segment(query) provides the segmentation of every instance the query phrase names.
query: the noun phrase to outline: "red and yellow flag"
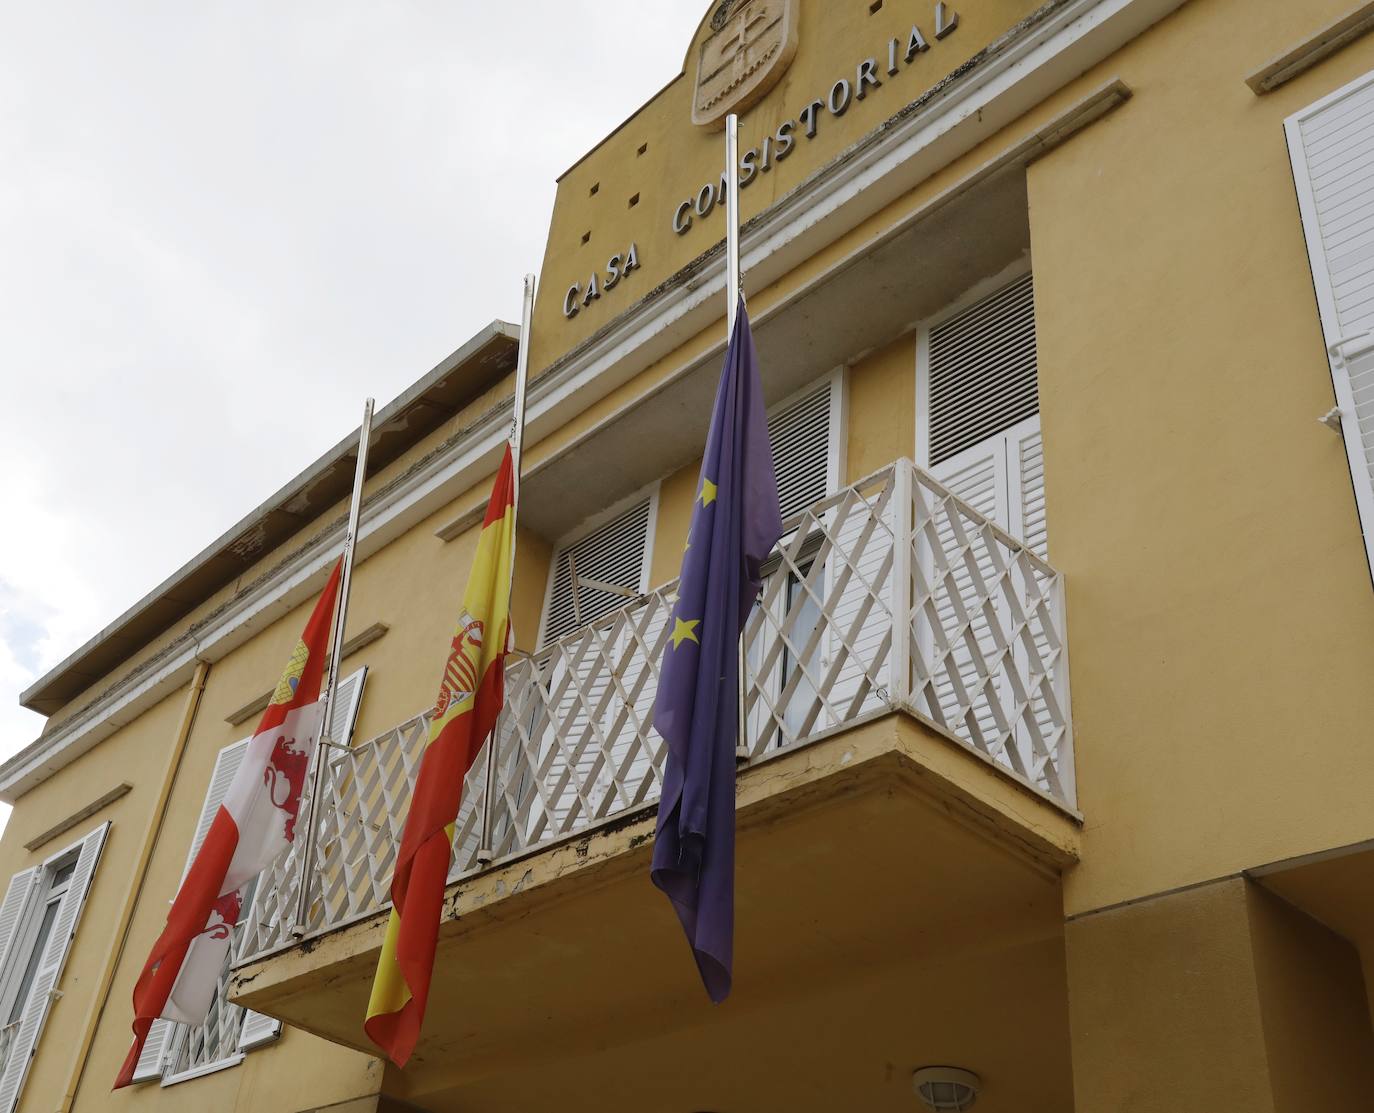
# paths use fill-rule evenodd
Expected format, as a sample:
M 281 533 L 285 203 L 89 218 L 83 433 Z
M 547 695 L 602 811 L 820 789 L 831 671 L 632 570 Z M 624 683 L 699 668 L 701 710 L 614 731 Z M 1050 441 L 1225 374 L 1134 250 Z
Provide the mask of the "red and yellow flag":
M 510 640 L 509 603 L 515 521 L 513 460 L 508 444 L 492 493 L 463 600 L 464 607 L 446 662 L 427 743 L 405 825 L 391 889 L 394 904 L 369 1003 L 365 1031 L 396 1065 L 404 1066 L 416 1046 L 427 1002 L 453 836 L 465 777 L 496 721 L 504 699 L 504 660 Z

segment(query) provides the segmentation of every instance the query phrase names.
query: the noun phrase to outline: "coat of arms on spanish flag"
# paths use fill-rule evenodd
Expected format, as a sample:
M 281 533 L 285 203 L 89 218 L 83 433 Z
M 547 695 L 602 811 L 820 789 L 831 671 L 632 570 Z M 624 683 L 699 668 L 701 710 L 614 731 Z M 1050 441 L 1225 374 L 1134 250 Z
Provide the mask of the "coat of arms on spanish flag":
M 515 522 L 514 504 L 515 480 L 511 450 L 508 444 L 497 475 L 463 599 L 463 610 L 445 664 L 428 737 L 404 829 L 391 889 L 393 906 L 364 1024 L 368 1036 L 399 1066 L 404 1066 L 417 1044 L 425 1010 L 434 962 L 443 895 L 450 863 L 453 833 L 465 777 L 494 726 L 504 700 L 504 659 L 510 643 L 509 603 Z

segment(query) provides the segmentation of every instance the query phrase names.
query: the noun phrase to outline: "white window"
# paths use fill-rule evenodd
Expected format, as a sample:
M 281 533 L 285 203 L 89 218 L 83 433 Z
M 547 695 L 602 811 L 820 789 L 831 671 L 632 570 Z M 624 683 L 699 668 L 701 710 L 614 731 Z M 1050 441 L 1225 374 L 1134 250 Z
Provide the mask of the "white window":
M 919 460 L 937 479 L 1044 557 L 1047 549 L 1033 288 L 1032 275 L 1026 274 L 972 304 L 961 306 L 920 332 L 918 363 L 918 422 Z
M 1046 559 L 1048 542 L 1040 413 L 1033 279 L 1026 273 L 966 298 L 920 331 L 918 341 L 917 402 L 918 460 L 931 474 L 979 513 L 999 525 L 1039 556 Z M 997 720 L 1004 712 L 1009 663 L 998 656 L 998 644 L 1010 639 L 1007 592 L 997 586 L 997 570 L 1007 559 L 984 534 L 971 534 L 966 554 L 957 539 L 955 522 L 946 514 L 936 522 L 937 545 L 922 537 L 920 558 L 928 580 L 937 583 L 935 603 L 940 627 L 951 646 L 951 656 L 942 660 L 931 623 L 922 628 L 922 653 L 938 669 L 934 695 L 947 722 L 957 722 L 996 755 L 1013 743 L 1023 749 L 1022 765 L 1031 765 L 1030 740 L 1023 726 L 1014 726 L 1013 736 L 1005 738 Z M 980 649 L 976 656 L 969 650 L 957 617 L 960 611 L 970 616 L 969 627 Z M 1041 697 L 1035 696 L 1035 713 L 1046 731 L 1051 725 Z M 994 636 L 987 605 L 1004 628 L 1002 637 Z M 941 567 L 951 570 L 954 587 L 941 574 Z M 970 557 L 980 571 L 976 577 L 970 567 Z M 1018 644 L 1014 653 L 1024 656 L 1026 648 Z M 1049 646 L 1039 644 L 1042 658 Z
M 1374 569 L 1374 122 L 1374 74 L 1370 74 L 1289 118 L 1286 127 L 1301 214 L 1360 522 L 1368 558 Z
M 161 1078 L 163 1085 L 171 1085 L 238 1064 L 248 1051 L 277 1039 L 282 1027 L 277 1019 L 244 1009 L 227 1001 L 227 989 L 232 965 L 258 895 L 258 882 L 251 883 L 218 983 L 215 997 L 204 1024 L 193 1026 L 160 1019 L 153 1024 L 132 1078 L 135 1083 Z M 183 872 L 183 880 L 201 846 L 241 764 L 251 736 L 223 748 L 218 755 Z M 341 680 L 328 735 L 340 745 L 347 745 L 352 733 L 367 673 L 365 667 Z
M 558 833 L 586 823 L 590 815 L 618 810 L 616 781 L 628 747 L 632 744 L 629 719 L 618 706 L 609 664 L 625 650 L 625 638 L 600 634 L 557 645 L 593 622 L 633 603 L 647 588 L 652 537 L 659 502 L 655 488 L 612 510 L 607 518 L 559 546 L 552 564 L 540 642 L 544 647 L 556 647 L 542 666 L 543 681 L 549 693 L 554 722 L 540 729 L 541 721 L 530 723 L 531 734 L 539 739 L 537 753 L 525 755 L 522 778 L 531 777 L 530 768 L 544 770 L 545 796 L 549 803 L 547 816 L 532 816 L 532 824 L 548 821 Z M 548 836 L 531 828 L 526 837 Z M 554 760 L 553 749 L 562 751 Z
M 796 563 L 801 574 L 781 566 L 780 558 L 765 570 L 766 577 L 785 577 L 766 615 L 755 609 L 746 636 L 750 686 L 748 726 L 750 750 L 781 748 L 832 723 L 819 706 L 818 691 L 831 664 L 832 643 L 821 626 L 822 601 L 827 595 L 832 571 L 814 562 L 820 539 L 817 533 Z M 837 490 L 840 480 L 843 372 L 839 369 L 773 408 L 767 417 L 783 522 L 798 512 L 817 505 Z M 840 622 L 854 615 L 857 604 L 847 591 L 834 608 Z M 843 668 L 830 687 L 844 687 L 851 679 Z M 781 540 L 779 547 L 786 550 L 796 531 Z M 797 527 L 812 535 L 805 522 Z
M 785 520 L 798 511 L 824 499 L 838 487 L 839 467 L 842 373 L 836 371 L 773 408 L 768 415 L 768 431 L 778 485 L 781 515 Z
M 650 535 L 657 504 L 656 494 L 639 498 L 605 522 L 560 547 L 553 560 L 545 610 L 541 644 L 550 645 L 600 617 L 627 604 L 646 589 Z
M 0 1057 L 0 1113 L 11 1113 L 16 1108 L 28 1069 L 52 1003 L 109 828 L 107 822 L 82 839 L 49 858 L 42 865 L 14 874 L 0 907 Z

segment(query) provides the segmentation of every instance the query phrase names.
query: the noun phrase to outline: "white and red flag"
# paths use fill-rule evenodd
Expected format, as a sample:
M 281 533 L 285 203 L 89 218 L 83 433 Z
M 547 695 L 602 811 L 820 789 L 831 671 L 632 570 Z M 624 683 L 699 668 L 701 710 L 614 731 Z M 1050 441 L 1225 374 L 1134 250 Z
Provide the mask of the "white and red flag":
M 290 658 L 218 812 L 177 893 L 164 927 L 133 990 L 135 1040 L 116 1082 L 115 1089 L 129 1085 L 152 1024 L 158 1017 L 192 1025 L 205 1022 L 249 883 L 293 842 L 307 769 L 319 739 L 323 716 L 320 690 L 342 563 L 333 571 Z

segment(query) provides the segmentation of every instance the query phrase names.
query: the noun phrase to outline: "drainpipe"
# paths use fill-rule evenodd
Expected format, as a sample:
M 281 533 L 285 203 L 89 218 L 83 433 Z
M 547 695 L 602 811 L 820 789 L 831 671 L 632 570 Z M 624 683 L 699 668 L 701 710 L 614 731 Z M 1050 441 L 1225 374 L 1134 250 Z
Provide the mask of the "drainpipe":
M 98 982 L 96 992 L 86 1016 L 69 1075 L 69 1081 L 56 1113 L 70 1113 L 85 1072 L 85 1067 L 98 1025 L 108 1003 L 113 980 L 127 944 L 133 913 L 143 889 L 149 862 L 165 819 L 168 802 L 189 738 L 210 667 L 209 662 L 198 661 L 187 693 L 173 748 L 163 769 L 157 797 L 148 821 L 131 875 L 132 880 L 116 923 L 116 945 L 111 948 Z

